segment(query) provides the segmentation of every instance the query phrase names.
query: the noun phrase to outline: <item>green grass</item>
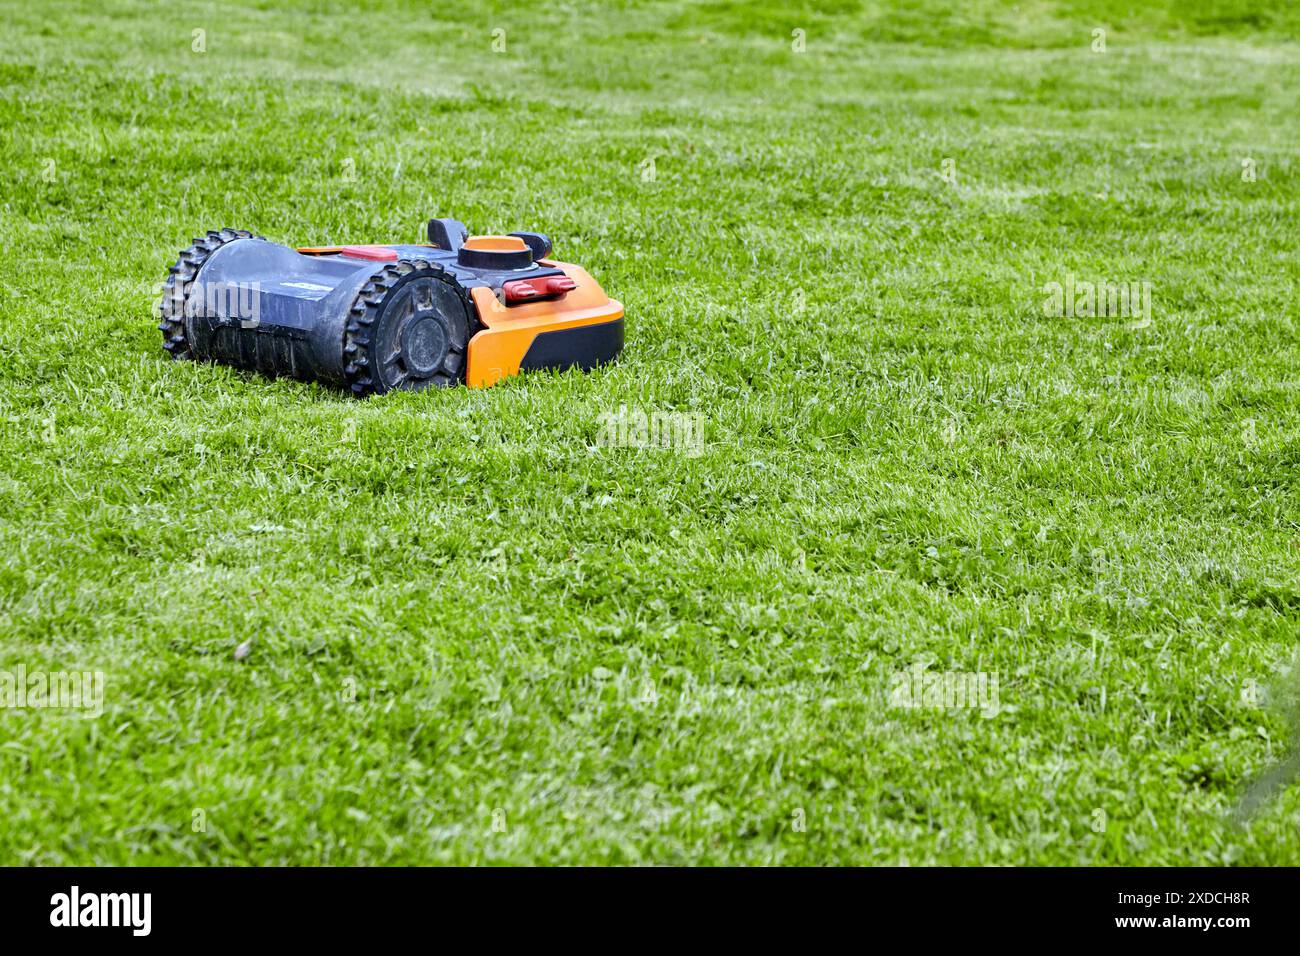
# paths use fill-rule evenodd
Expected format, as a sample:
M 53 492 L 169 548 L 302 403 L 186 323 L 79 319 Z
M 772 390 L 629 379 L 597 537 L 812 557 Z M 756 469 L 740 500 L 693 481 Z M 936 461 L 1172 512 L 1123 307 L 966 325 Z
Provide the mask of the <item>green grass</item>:
M 1300 211 L 1300 12 L 1282 0 L 1122 2 L 902 3 L 409 4 L 333 3 L 5 3 L 0 58 L 0 670 L 103 670 L 108 686 L 101 718 L 52 709 L 0 710 L 0 863 L 1120 863 L 1300 863 L 1300 789 L 1280 788 L 1244 826 L 1230 818 L 1249 783 L 1287 757 L 1293 736 L 1282 706 L 1300 622 L 1296 222 Z M 154 285 L 195 233 L 235 225 L 287 243 L 414 241 L 430 215 L 456 215 L 478 232 L 538 228 L 627 306 L 629 342 L 621 362 L 592 376 L 532 374 L 488 390 L 451 390 L 357 402 L 315 386 L 165 360 L 151 310 Z M 901 708 L 889 699 L 890 680 L 919 661 L 933 670 L 998 674 L 1001 714 Z M 1045 316 L 1043 285 L 1069 277 L 1151 282 L 1152 320 Z M 623 407 L 701 416 L 704 453 L 602 446 L 601 415 Z

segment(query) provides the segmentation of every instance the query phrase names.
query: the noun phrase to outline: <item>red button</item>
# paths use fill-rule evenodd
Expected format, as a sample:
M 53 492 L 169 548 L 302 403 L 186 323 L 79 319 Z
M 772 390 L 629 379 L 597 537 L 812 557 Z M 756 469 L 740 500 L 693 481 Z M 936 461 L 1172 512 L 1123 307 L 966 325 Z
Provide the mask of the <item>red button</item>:
M 577 288 L 577 283 L 570 277 L 562 275 L 513 280 L 503 284 L 502 289 L 507 305 L 530 300 L 545 296 L 559 296 Z
M 390 261 L 398 259 L 397 251 L 387 247 L 378 245 L 359 245 L 357 246 L 346 246 L 341 249 L 341 254 L 348 257 L 376 261 Z

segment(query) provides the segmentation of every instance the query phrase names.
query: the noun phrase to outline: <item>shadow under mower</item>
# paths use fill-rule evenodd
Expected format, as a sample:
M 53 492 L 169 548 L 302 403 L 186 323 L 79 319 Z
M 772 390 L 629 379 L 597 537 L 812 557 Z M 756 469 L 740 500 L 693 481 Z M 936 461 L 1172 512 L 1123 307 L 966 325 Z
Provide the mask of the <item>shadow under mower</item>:
M 266 374 L 329 383 L 363 397 L 395 390 L 464 384 L 480 388 L 527 369 L 594 368 L 617 357 L 624 344 L 624 310 L 581 267 L 549 259 L 552 244 L 543 234 L 522 232 L 503 236 L 468 236 L 466 227 L 454 219 L 434 219 L 428 225 L 429 244 L 332 246 L 291 249 L 241 230 L 212 231 L 181 253 L 165 284 L 160 313 L 164 349 L 174 358 L 215 361 Z

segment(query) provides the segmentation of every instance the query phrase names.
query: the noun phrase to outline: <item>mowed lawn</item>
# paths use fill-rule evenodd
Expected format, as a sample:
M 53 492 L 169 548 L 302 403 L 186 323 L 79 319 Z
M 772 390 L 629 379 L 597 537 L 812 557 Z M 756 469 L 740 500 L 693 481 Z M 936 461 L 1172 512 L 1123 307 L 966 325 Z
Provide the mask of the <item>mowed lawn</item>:
M 1300 13 L 1283 0 L 970 3 L 931 2 L 519 4 L 2 2 L 0 21 L 0 672 L 103 671 L 104 713 L 32 707 L 0 709 L 0 864 L 795 863 L 1298 864 L 1300 787 L 1273 785 L 1237 813 L 1253 782 L 1289 760 L 1300 613 L 1297 220 L 1300 209 Z M 158 281 L 194 235 L 231 225 L 291 244 L 418 241 L 429 216 L 456 216 L 478 233 L 538 229 L 627 306 L 628 346 L 620 363 L 592 374 L 531 374 L 488 390 L 444 390 L 358 402 L 325 388 L 166 359 L 152 311 Z M 997 681 L 997 713 L 899 699 L 900 673 Z M 1150 310 L 1119 315 L 1053 307 L 1049 289 L 1088 283 L 1148 283 Z M 609 444 L 606 424 L 623 414 L 699 425 L 700 444 Z

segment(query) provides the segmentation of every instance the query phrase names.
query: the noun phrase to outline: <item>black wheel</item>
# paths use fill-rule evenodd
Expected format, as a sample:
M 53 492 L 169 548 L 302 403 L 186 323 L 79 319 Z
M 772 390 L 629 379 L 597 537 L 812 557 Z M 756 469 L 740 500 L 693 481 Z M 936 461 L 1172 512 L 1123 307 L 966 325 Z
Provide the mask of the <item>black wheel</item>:
M 422 260 L 401 260 L 378 270 L 362 289 L 354 303 L 345 332 L 345 374 L 353 394 L 360 397 L 401 389 L 413 390 L 454 385 L 465 381 L 467 344 L 476 327 L 476 313 L 467 290 L 438 265 Z
M 185 360 L 194 358 L 185 323 L 188 297 L 195 279 L 208 258 L 218 249 L 232 241 L 259 237 L 248 231 L 227 228 L 219 231 L 209 231 L 205 237 L 195 239 L 189 248 L 181 252 L 176 264 L 170 267 L 158 308 L 159 328 L 163 335 L 163 348 L 176 360 Z

